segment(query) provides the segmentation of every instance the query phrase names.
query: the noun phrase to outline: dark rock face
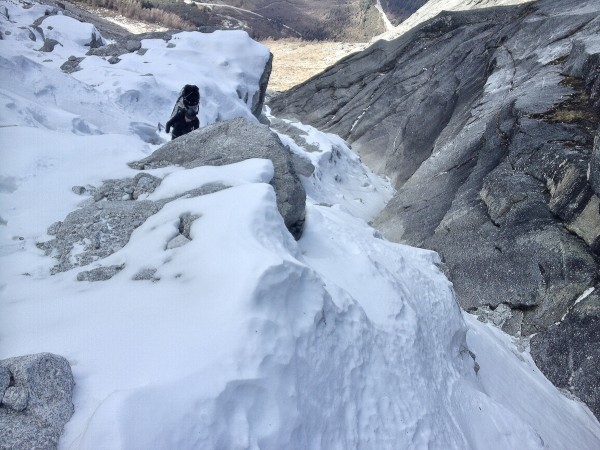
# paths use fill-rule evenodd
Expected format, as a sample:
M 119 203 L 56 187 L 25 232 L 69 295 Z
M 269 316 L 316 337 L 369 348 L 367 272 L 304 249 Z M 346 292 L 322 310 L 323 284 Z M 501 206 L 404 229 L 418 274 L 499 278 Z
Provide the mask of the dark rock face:
M 531 353 L 537 365 L 556 386 L 576 393 L 579 398 L 588 404 L 592 411 L 600 412 L 600 372 L 598 368 L 600 364 L 598 349 L 600 345 L 600 292 L 596 291 L 573 307 L 563 320 L 559 324 L 553 325 L 544 332 L 534 336 L 531 341 Z
M 88 193 L 89 197 L 81 208 L 68 214 L 64 221 L 53 223 L 46 232 L 55 238 L 36 245 L 47 254 L 57 258 L 57 263 L 51 270 L 51 275 L 78 267 L 87 266 L 112 254 L 124 247 L 128 242 L 133 231 L 152 215 L 158 212 L 165 204 L 182 196 L 192 197 L 214 193 L 228 187 L 221 184 L 210 183 L 172 198 L 156 201 L 138 200 L 139 195 L 151 193 L 159 186 L 161 179 L 142 172 L 132 179 L 106 180 L 100 188 L 74 186 L 73 191 L 80 195 Z M 107 281 L 123 269 L 124 265 L 101 266 L 77 273 L 77 281 Z M 182 232 L 188 239 L 190 223 L 198 217 L 182 219 Z
M 52 52 L 54 49 L 56 45 L 62 45 L 57 41 L 53 39 L 49 38 L 44 40 L 43 46 L 39 49 L 39 51 L 44 52 Z
M 48 353 L 36 354 L 0 360 L 0 428 L 1 432 L 0 449 L 46 449 L 57 448 L 60 434 L 73 413 L 72 395 L 74 382 L 69 363 L 64 357 Z
M 428 1 L 424 0 L 381 0 L 380 2 L 383 9 L 391 22 L 396 25 L 400 23 L 409 17 Z
M 304 224 L 306 195 L 295 169 L 291 151 L 284 146 L 276 135 L 266 125 L 254 124 L 242 118 L 210 125 L 182 136 L 164 145 L 147 158 L 129 165 L 137 169 L 147 169 L 175 165 L 191 168 L 206 165 L 220 166 L 254 158 L 270 159 L 273 163 L 275 172 L 271 185 L 275 188 L 278 208 L 288 229 L 297 240 L 301 236 Z
M 265 100 L 268 84 L 272 70 L 273 54 L 270 52 L 269 57 L 259 81 L 259 89 L 255 94 L 252 100 L 252 104 L 251 109 L 252 114 L 259 119 L 261 118 L 263 108 Z
M 270 105 L 275 116 L 291 116 L 346 138 L 371 168 L 392 178 L 398 192 L 374 223 L 388 239 L 439 251 L 463 308 L 476 313 L 501 307 L 509 312 L 502 328 L 516 335 L 542 334 L 567 313 L 577 298 L 589 287 L 598 286 L 600 249 L 599 147 L 600 95 L 600 3 L 590 0 L 568 2 L 542 0 L 528 5 L 453 13 L 444 13 L 392 42 L 379 42 L 358 55 L 352 55 L 320 75 L 275 98 Z M 600 350 L 587 346 L 588 356 L 597 361 Z M 573 385 L 574 393 L 584 395 L 581 385 Z M 532 342 L 532 353 L 539 341 Z

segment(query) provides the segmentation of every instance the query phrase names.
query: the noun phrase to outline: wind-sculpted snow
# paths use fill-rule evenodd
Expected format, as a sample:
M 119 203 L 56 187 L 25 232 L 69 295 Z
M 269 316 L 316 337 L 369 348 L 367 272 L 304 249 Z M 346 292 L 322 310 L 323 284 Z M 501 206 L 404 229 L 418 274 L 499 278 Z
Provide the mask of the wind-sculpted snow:
M 3 80 L 0 86 L 1 110 L 0 120 L 3 126 L 12 126 L 21 125 L 83 135 L 110 133 L 127 133 L 128 116 L 111 102 L 107 97 L 90 86 L 28 57 L 20 55 L 9 58 L 4 53 L 0 57 L 0 76 Z
M 342 139 L 297 122 L 280 121 L 276 136 L 292 151 L 306 194 L 306 222 L 302 238 L 296 241 L 285 225 L 272 184 L 277 166 L 268 158 L 254 158 L 214 167 L 173 166 L 147 167 L 142 177 L 126 163 L 143 160 L 158 148 L 127 127 L 104 134 L 80 134 L 65 126 L 47 127 L 39 121 L 20 121 L 19 107 L 6 106 L 0 130 L 0 199 L 2 203 L 0 233 L 0 359 L 46 351 L 64 356 L 73 367 L 75 411 L 59 441 L 58 448 L 97 449 L 264 449 L 529 448 L 597 448 L 600 442 L 600 425 L 583 405 L 561 395 L 505 336 L 476 321 L 465 321 L 436 253 L 388 242 L 368 224 L 393 193 L 389 183 L 370 172 Z M 77 261 L 84 239 L 77 238 L 64 262 L 83 264 L 52 273 L 57 260 L 35 246 L 63 227 L 54 224 L 91 206 L 105 208 L 116 202 L 138 205 L 150 202 L 162 204 L 122 238 L 120 230 L 105 228 L 117 236 L 119 245 L 92 261 Z M 98 116 L 74 103 L 67 116 L 99 124 L 105 110 L 129 122 L 145 123 L 142 111 L 117 105 L 122 86 L 136 86 L 145 73 L 142 59 L 122 72 L 118 63 L 96 71 L 87 69 L 50 79 L 56 93 L 77 85 L 83 100 L 98 95 Z M 216 47 L 213 51 L 230 54 L 231 79 L 222 64 L 217 75 L 224 86 L 233 86 L 246 75 L 236 60 L 250 64 L 249 73 L 261 72 L 246 58 L 244 45 L 235 49 Z M 143 44 L 157 49 L 146 67 L 172 66 L 168 85 L 179 86 L 189 82 L 190 71 L 179 70 L 161 41 Z M 7 60 L 41 57 L 6 34 L 0 49 Z M 163 94 L 164 78 L 158 77 L 139 92 L 139 104 L 148 104 Z M 178 46 L 188 49 L 191 60 L 201 36 L 182 34 Z M 43 62 L 16 66 L 15 79 L 23 79 L 43 66 Z M 12 98 L 33 98 L 35 86 L 21 83 L 22 92 L 1 91 Z M 236 92 L 222 91 L 229 105 L 244 107 Z M 8 4 L 14 28 L 20 18 L 17 4 Z M 52 107 L 60 113 L 60 98 Z
M 161 39 L 142 40 L 144 54 L 131 53 L 120 56 L 120 62 L 114 66 L 102 58 L 95 56 L 88 57 L 79 65 L 82 69 L 73 76 L 92 85 L 98 83 L 98 79 L 106 79 L 96 87 L 100 92 L 107 92 L 113 100 L 127 110 L 155 123 L 168 120 L 174 102 L 182 86 L 181 79 L 200 86 L 200 108 L 199 119 L 202 126 L 218 121 L 239 117 L 255 120 L 250 109 L 260 96 L 259 83 L 270 57 L 268 49 L 262 45 L 249 39 L 248 35 L 243 31 L 217 32 L 208 34 L 185 32 L 174 35 L 168 43 Z M 136 78 L 126 76 L 129 71 L 139 72 Z
M 237 117 L 255 120 L 252 111 L 261 101 L 260 83 L 270 60 L 270 54 L 266 47 L 252 40 L 242 31 L 204 33 L 188 32 L 174 34 L 168 42 L 162 39 L 142 39 L 142 50 L 121 55 L 118 63 L 111 65 L 110 58 L 88 55 L 93 36 L 102 39 L 100 32 L 92 26 L 63 15 L 45 15 L 55 11 L 52 7 L 36 4 L 26 10 L 15 0 L 4 0 L 10 20 L 0 14 L 0 27 L 9 33 L 3 41 L 1 65 L 3 82 L 0 88 L 0 95 L 9 95 L 10 100 L 0 106 L 19 111 L 22 118 L 19 122 L 48 121 L 52 123 L 66 114 L 49 108 L 57 107 L 70 111 L 70 102 L 77 101 L 92 108 L 110 109 L 115 116 L 106 118 L 101 113 L 94 117 L 95 121 L 83 133 L 123 131 L 137 122 L 151 123 L 153 127 L 168 120 L 174 103 L 183 84 L 191 83 L 199 86 L 201 95 L 199 119 L 202 125 Z M 83 57 L 78 70 L 69 76 L 49 69 L 58 69 L 72 57 Z M 40 52 L 44 39 L 53 39 L 60 43 L 50 53 Z M 22 100 L 14 95 L 33 93 L 35 100 L 29 96 Z M 12 112 L 0 116 L 1 123 L 6 125 L 3 118 L 15 117 Z M 39 102 L 39 107 L 33 107 L 24 100 Z M 22 84 L 34 84 L 37 88 L 32 91 Z M 88 123 L 91 115 L 81 110 L 84 118 Z M 40 26 L 33 26 L 37 19 L 43 19 Z M 109 103 L 115 103 L 121 108 L 115 108 Z M 52 89 L 65 89 L 54 93 Z M 32 65 L 36 68 L 19 67 Z

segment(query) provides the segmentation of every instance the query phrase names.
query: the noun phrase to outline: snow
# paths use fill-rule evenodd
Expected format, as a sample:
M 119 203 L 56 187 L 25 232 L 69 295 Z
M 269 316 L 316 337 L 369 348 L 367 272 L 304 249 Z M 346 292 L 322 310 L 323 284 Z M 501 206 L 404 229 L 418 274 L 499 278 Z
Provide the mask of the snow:
M 126 163 L 147 156 L 169 137 L 156 129 L 157 122 L 166 121 L 182 84 L 193 83 L 201 87 L 201 125 L 235 117 L 252 118 L 249 107 L 269 52 L 242 32 L 179 33 L 172 48 L 161 40 L 144 40 L 145 55 L 130 53 L 113 65 L 98 57 L 86 57 L 77 73 L 65 74 L 58 67 L 70 56 L 85 56 L 86 37 L 94 28 L 62 16 L 50 17 L 53 36 L 63 44 L 49 54 L 40 54 L 41 40 L 31 41 L 27 27 L 47 9 L 37 3 L 27 10 L 14 0 L 1 0 L 0 10 L 7 8 L 10 20 L 0 14 L 0 143 L 0 358 L 50 351 L 68 358 L 76 381 L 73 402 L 76 409 L 61 438 L 60 449 L 261 448 L 265 449 L 518 448 L 599 448 L 600 425 L 585 406 L 565 397 L 538 372 L 528 354 L 517 349 L 509 336 L 459 311 L 450 282 L 440 273 L 438 254 L 385 241 L 368 223 L 393 195 L 389 183 L 371 173 L 341 138 L 301 124 L 293 124 L 305 133 L 303 142 L 280 133 L 280 138 L 297 156 L 311 161 L 316 171 L 302 180 L 308 195 L 306 229 L 298 242 L 285 229 L 269 181 L 274 174 L 271 161 L 255 159 L 221 167 L 167 168 L 148 171 L 164 181 L 147 199 L 164 199 L 212 182 L 232 186 L 213 194 L 171 201 L 135 230 L 126 246 L 101 261 L 102 265 L 124 264 L 124 269 L 106 282 L 78 282 L 75 275 L 100 263 L 50 276 L 54 261 L 34 245 L 50 238 L 45 230 L 89 198 L 73 193 L 72 186 L 99 186 L 102 180 L 136 176 Z M 187 213 L 200 217 L 191 225 L 190 240 L 169 247 L 178 230 L 179 218 Z M 137 272 L 155 270 L 152 280 L 133 281 Z M 481 368 L 476 374 L 470 348 Z M 308 152 L 305 143 L 319 148 Z

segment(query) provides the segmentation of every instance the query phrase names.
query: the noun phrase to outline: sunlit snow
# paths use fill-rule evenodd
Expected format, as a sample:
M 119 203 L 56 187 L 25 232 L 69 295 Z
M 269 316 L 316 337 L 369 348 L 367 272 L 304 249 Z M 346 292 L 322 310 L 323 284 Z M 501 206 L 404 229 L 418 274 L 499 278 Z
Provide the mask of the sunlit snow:
M 143 40 L 144 54 L 129 53 L 114 65 L 99 57 L 86 57 L 72 75 L 59 70 L 69 56 L 85 57 L 94 27 L 60 15 L 47 18 L 42 24 L 45 33 L 60 42 L 52 53 L 39 52 L 43 39 L 31 25 L 48 7 L 36 4 L 26 10 L 17 0 L 0 0 L 0 19 L 0 243 L 0 359 L 48 351 L 68 358 L 75 378 L 74 413 L 61 438 L 60 447 L 76 449 L 422 449 L 600 448 L 600 424 L 583 404 L 566 398 L 541 375 L 526 352 L 518 351 L 510 337 L 460 311 L 450 283 L 440 271 L 437 253 L 387 242 L 368 223 L 392 196 L 390 185 L 370 172 L 341 138 L 295 123 L 319 151 L 309 152 L 286 134 L 279 137 L 294 152 L 313 163 L 316 172 L 302 180 L 308 195 L 304 236 L 296 242 L 286 229 L 276 205 L 271 161 L 254 159 L 227 166 L 194 168 L 169 167 L 148 171 L 164 181 L 149 199 L 169 198 L 211 182 L 232 186 L 213 194 L 171 201 L 137 228 L 125 246 L 102 261 L 102 265 L 121 264 L 125 268 L 108 281 L 76 281 L 77 272 L 95 267 L 98 263 L 50 276 L 55 260 L 38 249 L 35 244 L 49 239 L 46 229 L 90 198 L 73 192 L 72 186 L 100 186 L 103 180 L 136 176 L 126 163 L 144 158 L 170 137 L 156 127 L 168 119 L 180 88 L 189 82 L 201 87 L 200 125 L 238 117 L 254 120 L 249 108 L 269 53 L 243 32 L 179 33 L 171 41 Z M 197 216 L 185 245 L 168 246 L 184 213 Z M 152 280 L 132 280 L 144 269 L 155 271 Z M 469 350 L 477 356 L 478 373 Z

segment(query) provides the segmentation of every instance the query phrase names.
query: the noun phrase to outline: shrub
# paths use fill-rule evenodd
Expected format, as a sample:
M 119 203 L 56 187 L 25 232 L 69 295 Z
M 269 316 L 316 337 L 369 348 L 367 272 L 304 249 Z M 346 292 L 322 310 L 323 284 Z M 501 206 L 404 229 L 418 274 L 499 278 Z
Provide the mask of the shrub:
M 168 28 L 185 30 L 195 28 L 188 21 L 184 20 L 176 14 L 165 11 L 159 7 L 156 7 L 151 0 L 80 0 L 80 1 L 93 7 L 106 8 L 117 12 L 123 16 L 131 19 L 149 23 L 159 24 Z

